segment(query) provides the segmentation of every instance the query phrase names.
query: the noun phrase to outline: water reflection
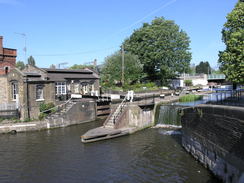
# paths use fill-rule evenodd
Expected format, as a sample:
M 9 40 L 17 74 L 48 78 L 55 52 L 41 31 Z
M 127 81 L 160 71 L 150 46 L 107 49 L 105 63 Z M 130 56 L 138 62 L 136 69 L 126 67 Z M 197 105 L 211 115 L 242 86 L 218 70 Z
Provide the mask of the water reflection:
M 209 172 L 194 160 L 180 145 L 181 139 L 181 135 L 168 135 L 162 134 L 162 129 L 148 129 L 132 135 L 105 141 L 87 144 L 80 143 L 80 135 L 90 129 L 101 125 L 101 121 L 90 123 L 47 131 L 28 133 L 20 133 L 16 135 L 0 135 L 0 182 L 13 182 L 24 183 L 43 182 L 47 183 L 78 182 L 156 182 L 187 182 L 189 183 L 215 181 Z

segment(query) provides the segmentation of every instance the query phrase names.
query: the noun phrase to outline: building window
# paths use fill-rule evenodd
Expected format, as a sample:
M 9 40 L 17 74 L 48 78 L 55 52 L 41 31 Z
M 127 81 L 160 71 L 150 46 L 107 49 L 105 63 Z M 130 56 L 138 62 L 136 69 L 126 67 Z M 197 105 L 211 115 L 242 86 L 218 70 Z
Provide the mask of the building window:
M 15 100 L 17 99 L 18 91 L 18 83 L 16 82 L 12 82 L 11 86 L 12 90 L 12 99 Z
M 5 69 L 5 74 L 8 74 L 9 70 L 9 67 L 7 66 L 5 66 L 4 71 Z
M 57 82 L 56 85 L 55 89 L 56 93 L 56 95 L 62 95 L 66 94 L 66 82 Z
M 36 85 L 36 100 L 43 100 L 44 99 L 43 94 L 43 85 Z

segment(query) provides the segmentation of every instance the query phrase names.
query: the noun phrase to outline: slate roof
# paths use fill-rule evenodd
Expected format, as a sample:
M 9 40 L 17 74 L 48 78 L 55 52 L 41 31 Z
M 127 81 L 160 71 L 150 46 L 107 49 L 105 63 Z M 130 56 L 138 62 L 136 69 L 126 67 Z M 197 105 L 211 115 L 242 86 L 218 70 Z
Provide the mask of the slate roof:
M 72 70 L 68 69 L 58 69 L 40 68 L 36 68 L 38 69 L 45 73 L 45 78 L 42 77 L 42 74 L 35 72 L 19 72 L 23 74 L 22 75 L 27 77 L 28 79 L 28 81 L 35 82 L 41 82 L 41 81 L 45 82 L 49 81 L 54 82 L 59 82 L 70 80 L 79 80 L 82 82 L 90 82 L 88 81 L 99 79 L 99 77 L 97 73 L 91 70 L 87 69 Z
M 49 73 L 79 73 L 83 74 L 81 73 L 85 74 L 89 74 L 88 73 L 92 74 L 93 72 L 89 70 L 83 69 L 54 69 L 46 68 L 42 68 L 42 70 L 44 70 Z
M 43 68 L 47 73 L 48 80 L 51 81 L 66 81 L 68 79 L 77 79 L 81 80 L 94 79 L 98 79 L 99 77 L 98 75 L 90 70 L 81 69 L 77 70 L 61 69 L 53 69 Z

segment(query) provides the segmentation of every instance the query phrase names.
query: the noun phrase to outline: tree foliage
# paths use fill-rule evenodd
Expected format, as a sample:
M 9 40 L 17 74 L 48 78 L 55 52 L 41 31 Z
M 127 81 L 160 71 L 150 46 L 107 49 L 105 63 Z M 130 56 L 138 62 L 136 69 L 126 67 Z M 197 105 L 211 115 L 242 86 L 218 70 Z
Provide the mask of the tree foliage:
M 238 83 L 243 84 L 244 82 L 244 2 L 240 1 L 239 0 L 232 12 L 227 15 L 227 21 L 224 25 L 224 27 L 222 31 L 222 39 L 226 46 L 225 50 L 219 52 L 219 58 L 220 68 L 226 76 L 228 80 L 232 81 L 232 82 L 237 84 Z
M 199 65 L 196 66 L 196 73 L 199 74 L 211 74 L 211 69 L 210 65 L 208 61 L 204 62 L 202 60 L 199 64 Z
M 101 74 L 103 84 L 106 86 L 111 86 L 116 84 L 121 83 L 122 75 L 122 56 L 120 52 L 118 52 L 120 51 L 116 52 L 112 55 L 107 57 L 101 71 L 102 75 Z M 143 65 L 140 62 L 137 56 L 128 52 L 126 53 L 125 54 L 125 62 L 124 66 L 125 66 L 124 72 L 125 84 L 130 84 L 133 82 L 139 81 L 142 76 Z
M 193 85 L 192 80 L 184 80 L 185 87 L 186 86 L 192 86 Z
M 16 63 L 16 67 L 21 70 L 23 70 L 25 67 L 25 65 L 23 61 L 19 61 Z
M 35 60 L 33 56 L 30 56 L 28 59 L 28 64 L 34 66 L 35 66 Z
M 81 65 L 77 64 L 75 64 L 69 68 L 72 69 L 81 69 L 90 68 L 94 69 L 96 67 L 93 65 L 85 65 L 79 64 Z
M 174 23 L 174 21 L 166 20 L 162 17 L 160 18 L 155 18 L 150 24 L 144 23 L 142 27 L 137 30 L 124 42 L 125 50 L 130 52 L 138 56 L 140 60 L 143 65 L 143 69 L 146 74 L 151 81 L 158 80 L 162 81 L 172 77 L 176 74 L 179 73 L 187 72 L 189 68 L 189 64 L 191 59 L 191 55 L 189 46 L 190 40 L 186 33 L 182 30 L 180 30 L 179 26 Z

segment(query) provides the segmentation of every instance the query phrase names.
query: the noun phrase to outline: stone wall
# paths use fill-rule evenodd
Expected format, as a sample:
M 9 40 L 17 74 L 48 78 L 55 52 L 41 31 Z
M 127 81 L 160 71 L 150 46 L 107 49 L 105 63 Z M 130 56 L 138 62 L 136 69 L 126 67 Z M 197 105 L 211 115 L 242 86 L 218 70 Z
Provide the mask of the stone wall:
M 238 107 L 221 106 L 209 105 L 203 105 L 193 108 L 187 108 L 183 110 L 182 123 L 182 144 L 185 149 L 189 152 L 206 167 L 209 169 L 217 176 L 225 182 L 230 183 L 240 183 L 244 182 L 244 108 Z
M 116 122 L 115 127 L 116 129 L 120 128 L 129 127 L 133 129 L 132 132 L 135 131 L 151 126 L 154 124 L 154 111 L 152 107 L 142 107 L 142 108 L 137 105 L 133 104 L 129 104 L 127 107 L 127 108 L 122 114 L 119 120 Z
M 43 84 L 43 99 L 36 100 L 36 89 L 37 85 L 39 85 L 42 83 L 28 83 L 29 97 L 27 101 L 26 99 L 26 102 L 29 101 L 30 116 L 30 118 L 35 118 L 37 119 L 39 115 L 40 110 L 39 109 L 40 104 L 43 103 L 49 103 L 51 102 L 55 104 L 55 84 L 50 82 L 48 83 Z
M 27 94 L 26 90 L 27 86 L 24 79 L 23 78 L 23 74 L 19 71 L 16 69 L 15 69 L 11 71 L 12 72 L 8 74 L 8 83 L 7 87 L 8 103 L 13 103 L 17 102 L 13 100 L 12 93 L 12 85 L 11 87 L 12 82 L 16 82 L 18 85 L 18 90 L 19 104 L 19 108 L 20 112 L 21 120 L 28 118 L 27 107 Z
M 0 104 L 8 103 L 8 97 L 7 82 L 8 84 L 7 80 L 7 77 L 5 76 L 0 76 Z
M 48 129 L 55 128 L 64 127 L 77 124 L 78 124 L 96 120 L 96 111 L 95 113 L 96 102 L 94 101 L 87 101 L 83 102 L 78 102 L 72 106 L 72 107 L 66 114 L 60 115 L 56 118 L 42 121 L 31 122 L 25 123 L 12 123 L 8 124 L 0 125 L 0 133 L 8 133 L 12 131 L 20 132 L 35 131 Z
M 92 121 L 96 119 L 96 102 L 91 100 L 91 101 L 78 102 L 75 104 L 73 106 L 67 113 L 68 114 L 65 114 L 64 118 L 71 123 L 75 123 L 80 122 L 80 123 L 90 121 Z

